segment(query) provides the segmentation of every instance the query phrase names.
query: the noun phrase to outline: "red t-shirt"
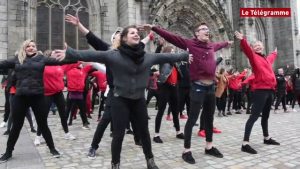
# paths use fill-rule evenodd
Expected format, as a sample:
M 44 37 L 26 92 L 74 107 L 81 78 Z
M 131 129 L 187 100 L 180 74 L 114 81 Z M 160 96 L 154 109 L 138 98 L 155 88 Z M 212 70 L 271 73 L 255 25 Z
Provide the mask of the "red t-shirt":
M 174 85 L 178 84 L 177 83 L 178 75 L 178 73 L 175 67 L 173 67 L 172 71 L 166 82 L 169 84 Z

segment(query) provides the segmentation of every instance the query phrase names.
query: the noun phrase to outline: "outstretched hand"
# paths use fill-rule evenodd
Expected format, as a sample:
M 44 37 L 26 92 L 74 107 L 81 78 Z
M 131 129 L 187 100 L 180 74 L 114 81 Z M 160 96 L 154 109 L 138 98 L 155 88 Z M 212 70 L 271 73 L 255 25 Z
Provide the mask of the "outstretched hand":
M 144 23 L 143 28 L 145 31 L 149 31 L 150 32 L 153 26 L 154 25 L 149 24 L 145 24 Z
M 74 25 L 74 26 L 78 26 L 80 22 L 79 18 L 77 17 L 79 16 L 74 16 L 70 14 L 67 14 L 65 17 L 65 21 Z
M 235 31 L 235 37 L 240 40 L 242 40 L 244 36 L 243 34 L 237 31 Z
M 61 61 L 65 59 L 66 55 L 67 43 L 64 43 L 64 48 L 65 49 L 61 50 L 56 49 L 58 50 L 53 50 L 51 54 L 51 57 L 56 59 L 57 60 Z

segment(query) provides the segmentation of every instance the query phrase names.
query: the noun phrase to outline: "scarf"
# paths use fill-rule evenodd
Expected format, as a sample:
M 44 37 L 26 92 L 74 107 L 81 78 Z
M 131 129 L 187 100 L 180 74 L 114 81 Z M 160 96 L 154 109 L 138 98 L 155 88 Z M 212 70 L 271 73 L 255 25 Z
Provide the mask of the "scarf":
M 134 46 L 130 46 L 124 43 L 122 43 L 118 49 L 119 49 L 120 53 L 123 57 L 128 57 L 136 64 L 141 64 L 144 60 L 145 51 L 144 50 L 145 45 L 141 42 L 139 44 Z

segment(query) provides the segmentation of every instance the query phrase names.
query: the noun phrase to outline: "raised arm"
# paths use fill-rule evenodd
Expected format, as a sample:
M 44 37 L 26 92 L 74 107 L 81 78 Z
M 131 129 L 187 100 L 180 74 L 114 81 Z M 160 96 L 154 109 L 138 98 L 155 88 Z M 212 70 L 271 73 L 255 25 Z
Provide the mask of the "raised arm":
M 86 27 L 82 25 L 78 17 L 79 16 L 75 16 L 68 14 L 65 16 L 65 21 L 72 24 L 73 25 L 77 27 L 78 27 L 79 31 L 85 35 L 87 35 L 89 31 Z
M 109 56 L 114 54 L 112 53 L 117 51 L 115 51 L 109 50 L 111 51 L 101 51 L 83 50 L 75 50 L 69 47 L 68 46 L 66 50 L 56 50 L 52 53 L 52 57 L 56 58 L 57 60 L 64 61 L 68 61 L 66 62 L 73 61 L 79 61 L 92 62 L 107 63 L 110 57 Z
M 0 71 L 4 71 L 5 73 L 4 69 L 8 69 L 13 68 L 15 67 L 16 59 L 18 58 L 11 58 L 13 59 L 9 59 L 0 61 L 0 69 L 3 69 Z
M 230 46 L 232 43 L 232 41 L 227 41 L 229 42 L 223 42 L 213 43 L 214 52 L 215 51 L 217 51 L 223 48 Z
M 254 57 L 254 52 L 248 43 L 244 36 L 244 35 L 237 31 L 235 33 L 236 38 L 240 40 L 241 42 L 240 41 L 241 48 L 245 54 L 249 59 L 251 61 L 253 61 Z
M 272 53 L 267 56 L 267 60 L 272 64 L 273 64 L 277 57 L 277 47 Z
M 154 55 L 149 57 L 153 57 L 153 64 L 161 64 L 170 62 L 172 63 L 180 61 L 188 61 L 189 55 L 187 52 L 182 52 L 184 53 L 179 53 L 175 54 L 171 53 L 161 53 L 152 54 L 150 55 Z
M 65 21 L 77 27 L 78 27 L 79 31 L 82 32 L 83 35 L 85 35 L 88 42 L 95 50 L 100 50 L 104 51 L 109 50 L 110 45 L 105 42 L 96 36 L 89 30 L 84 26 L 83 26 L 78 17 L 72 16 L 74 15 L 67 14 L 65 18 Z
M 143 26 L 146 28 L 144 29 L 148 29 L 150 28 L 155 32 L 165 39 L 165 40 L 174 45 L 180 48 L 186 50 L 187 48 L 186 41 L 187 40 L 178 35 L 172 34 L 174 33 L 169 32 L 166 30 L 160 28 L 156 26 L 152 26 L 152 25 L 147 24 Z

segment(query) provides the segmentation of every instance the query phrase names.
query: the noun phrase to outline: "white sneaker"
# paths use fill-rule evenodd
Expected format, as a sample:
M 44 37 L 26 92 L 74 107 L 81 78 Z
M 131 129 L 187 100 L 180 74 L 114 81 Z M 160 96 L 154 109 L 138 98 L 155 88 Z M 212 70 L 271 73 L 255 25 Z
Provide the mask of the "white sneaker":
M 6 122 L 2 122 L 0 125 L 0 128 L 3 128 L 7 126 L 7 123 Z
M 296 109 L 292 109 L 293 112 L 297 112 L 297 110 Z
M 66 133 L 65 135 L 65 139 L 70 140 L 75 140 L 77 138 L 70 133 Z
M 37 146 L 41 144 L 41 136 L 36 136 L 36 137 L 34 141 L 34 145 Z
M 90 129 L 89 125 L 84 125 L 83 124 L 82 129 L 89 130 L 90 130 Z

